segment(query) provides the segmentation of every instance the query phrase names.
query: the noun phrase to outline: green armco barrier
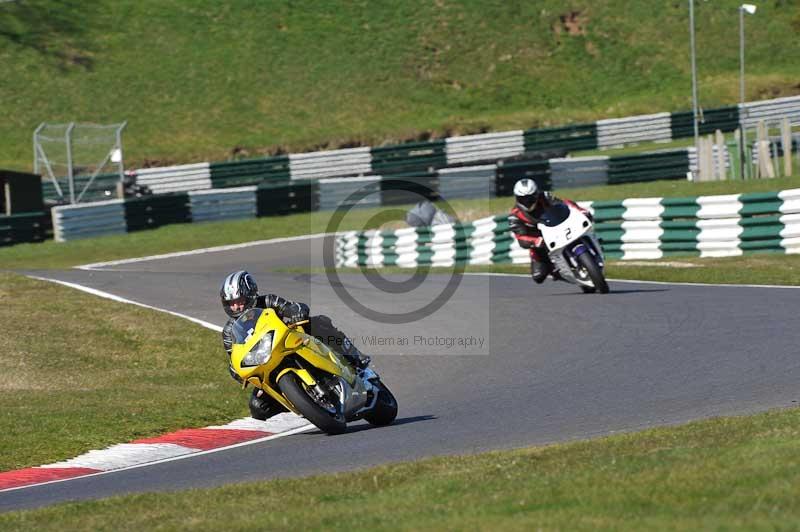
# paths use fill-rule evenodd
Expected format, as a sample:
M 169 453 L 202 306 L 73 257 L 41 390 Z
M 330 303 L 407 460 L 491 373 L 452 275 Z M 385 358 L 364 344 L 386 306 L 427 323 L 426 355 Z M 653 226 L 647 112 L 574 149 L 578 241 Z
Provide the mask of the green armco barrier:
M 254 185 L 258 185 L 265 182 L 288 182 L 290 178 L 289 156 L 277 156 L 266 158 L 224 162 L 210 164 L 211 181 L 213 188 L 225 188 Z
M 119 174 L 99 174 L 94 180 L 89 188 L 83 195 L 80 202 L 85 203 L 104 200 L 113 199 L 117 198 L 117 185 L 120 180 Z M 57 180 L 64 198 L 60 197 L 52 180 L 48 177 L 42 177 L 42 191 L 44 199 L 53 201 L 64 200 L 69 201 L 70 197 L 68 179 L 64 177 Z M 90 180 L 92 176 L 80 175 L 74 177 L 74 189 L 75 199 L 77 200 L 86 185 Z
M 625 211 L 625 208 L 622 202 L 616 201 L 603 201 L 599 202 L 593 202 L 592 207 L 594 210 L 594 218 L 596 223 L 612 220 L 620 219 Z
M 739 108 L 735 106 L 704 110 L 698 122 L 698 129 L 700 134 L 708 134 L 713 133 L 718 129 L 724 132 L 728 132 L 736 130 L 739 126 Z M 671 113 L 671 135 L 672 139 L 692 137 L 694 134 L 693 115 L 692 111 Z
M 613 184 L 670 179 L 685 179 L 689 168 L 689 158 L 687 149 L 669 152 L 642 154 L 638 155 L 611 157 L 608 162 L 608 183 Z
M 416 203 L 423 200 L 436 201 L 440 198 L 439 194 L 438 177 L 436 173 L 414 172 L 410 173 L 385 175 L 380 182 L 381 198 L 381 205 L 399 205 Z
M 377 174 L 395 174 L 417 170 L 426 171 L 447 166 L 446 147 L 445 139 L 431 141 L 410 143 L 371 148 L 372 165 L 372 171 Z
M 125 217 L 128 232 L 154 228 L 175 223 L 191 223 L 190 203 L 188 193 L 167 193 L 163 194 L 126 199 L 124 203 Z
M 552 184 L 550 166 L 549 160 L 535 159 L 519 160 L 503 161 L 499 162 L 496 169 L 495 184 L 495 192 L 496 196 L 508 196 L 513 195 L 513 188 L 515 183 L 519 180 L 525 178 L 533 179 L 542 190 L 552 190 Z
M 662 198 L 660 202 L 664 209 L 664 210 L 661 216 L 666 219 L 673 219 L 682 218 L 695 219 L 700 208 L 696 201 L 696 198 Z
M 739 201 L 744 204 L 740 213 L 744 216 L 750 216 L 762 214 L 766 214 L 778 212 L 783 202 L 780 198 L 773 193 L 747 193 L 739 195 Z
M 526 130 L 523 135 L 525 152 L 551 151 L 566 151 L 591 150 L 597 148 L 597 124 L 579 124 L 568 126 Z
M 270 183 L 260 185 L 256 191 L 257 216 L 285 215 L 295 213 L 315 211 L 319 209 L 319 185 L 317 181 L 309 180 L 296 180 L 291 182 L 278 184 Z
M 46 238 L 48 225 L 48 215 L 43 212 L 34 212 L 30 213 L 22 213 L 5 216 L 0 214 L 0 246 L 5 246 L 28 242 L 41 242 Z

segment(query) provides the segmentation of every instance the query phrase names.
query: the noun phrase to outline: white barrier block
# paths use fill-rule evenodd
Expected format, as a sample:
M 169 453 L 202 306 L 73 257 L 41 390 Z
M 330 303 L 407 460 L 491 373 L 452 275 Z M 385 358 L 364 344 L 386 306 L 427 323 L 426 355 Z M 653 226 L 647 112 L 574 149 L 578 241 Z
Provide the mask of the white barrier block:
M 524 153 L 524 132 L 520 130 L 497 133 L 491 133 L 445 138 L 446 147 L 447 165 L 451 164 L 484 160 L 495 160 L 518 155 Z
M 212 185 L 210 177 L 210 166 L 208 162 L 174 166 L 139 169 L 135 171 L 137 184 L 148 186 L 154 193 L 160 193 L 206 189 L 210 189 Z
M 779 220 L 785 226 L 779 233 L 783 239 L 789 239 L 797 237 L 800 237 L 800 213 L 794 213 L 792 214 L 782 215 Z
M 644 115 L 622 118 L 601 120 L 596 122 L 598 147 L 607 147 L 634 142 L 661 140 L 671 140 L 671 115 L 667 112 L 649 115 Z
M 661 203 L 662 198 L 658 198 L 643 198 L 625 199 L 622 203 L 626 210 L 622 216 L 623 220 L 658 220 L 664 211 L 664 207 Z
M 372 157 L 370 146 L 345 149 L 324 151 L 289 155 L 291 179 L 299 179 L 322 178 L 337 176 L 354 176 L 366 174 L 371 172 Z
M 659 248 L 661 242 L 657 240 L 653 242 L 644 242 L 626 243 L 622 244 L 621 248 L 623 252 L 622 260 L 642 260 L 659 259 L 663 257 L 663 252 Z
M 739 218 L 739 213 L 742 207 L 742 203 L 738 200 L 739 194 L 734 195 L 700 196 L 696 199 L 700 208 L 696 216 L 701 219 L 718 218 Z
M 785 214 L 796 213 L 800 213 L 800 189 L 790 189 L 779 192 L 778 196 L 783 202 L 780 208 L 780 212 Z
M 621 238 L 622 243 L 651 243 L 655 242 L 657 246 L 660 245 L 660 239 L 664 232 L 664 229 L 660 227 L 660 220 L 651 220 L 649 221 L 626 221 L 621 224 L 623 231 Z

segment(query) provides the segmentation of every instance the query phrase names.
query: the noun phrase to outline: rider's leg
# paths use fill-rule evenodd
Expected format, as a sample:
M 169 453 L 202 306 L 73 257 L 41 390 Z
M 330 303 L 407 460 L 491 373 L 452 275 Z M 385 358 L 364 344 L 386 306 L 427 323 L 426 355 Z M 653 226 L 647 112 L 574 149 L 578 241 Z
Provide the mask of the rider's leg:
M 305 331 L 319 339 L 331 349 L 341 355 L 357 368 L 366 368 L 370 362 L 370 358 L 362 354 L 347 336 L 342 331 L 335 327 L 329 317 L 322 315 L 318 315 L 309 317 L 309 323 L 305 327 Z
M 531 274 L 533 279 L 537 284 L 541 284 L 553 270 L 553 266 L 550 260 L 545 247 L 543 246 L 530 248 L 531 264 Z
M 251 415 L 254 419 L 265 420 L 279 413 L 288 411 L 282 405 L 260 389 L 254 389 L 249 402 L 249 407 Z

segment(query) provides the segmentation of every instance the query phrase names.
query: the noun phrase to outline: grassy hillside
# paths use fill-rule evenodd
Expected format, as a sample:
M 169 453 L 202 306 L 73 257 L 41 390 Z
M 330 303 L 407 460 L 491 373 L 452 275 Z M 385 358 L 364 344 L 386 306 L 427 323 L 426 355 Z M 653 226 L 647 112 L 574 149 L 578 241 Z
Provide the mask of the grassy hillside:
M 639 2 L 631 0 L 590 0 L 520 2 L 500 0 L 374 1 L 333 2 L 320 0 L 253 2 L 122 0 L 21 0 L 0 4 L 0 168 L 31 169 L 31 133 L 41 121 L 130 122 L 124 138 L 128 166 L 226 159 L 232 156 L 387 142 L 493 129 L 537 126 L 691 107 L 687 2 Z M 800 1 L 775 0 L 760 3 L 757 15 L 747 18 L 748 99 L 800 93 Z M 738 100 L 738 0 L 696 3 L 701 103 L 708 108 Z

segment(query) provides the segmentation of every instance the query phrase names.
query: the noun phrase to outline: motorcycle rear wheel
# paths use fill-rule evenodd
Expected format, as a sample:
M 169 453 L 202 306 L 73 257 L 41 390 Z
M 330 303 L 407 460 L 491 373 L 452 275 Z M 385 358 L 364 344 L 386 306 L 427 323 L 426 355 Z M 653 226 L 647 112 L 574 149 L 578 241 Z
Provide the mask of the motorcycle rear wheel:
M 582 254 L 577 257 L 578 263 L 584 268 L 585 268 L 596 289 L 601 293 L 609 293 L 609 287 L 601 269 L 599 267 L 591 254 L 587 252 Z
M 302 415 L 321 430 L 329 434 L 340 434 L 345 432 L 346 428 L 346 423 L 342 414 L 338 413 L 334 416 L 327 410 L 321 406 L 313 399 L 295 374 L 291 373 L 287 373 L 278 380 L 278 385 L 281 391 Z
M 369 413 L 364 415 L 364 419 L 373 425 L 380 426 L 390 425 L 396 418 L 398 409 L 397 402 L 390 390 L 381 382 L 372 383 L 379 388 L 378 397 L 374 409 Z

